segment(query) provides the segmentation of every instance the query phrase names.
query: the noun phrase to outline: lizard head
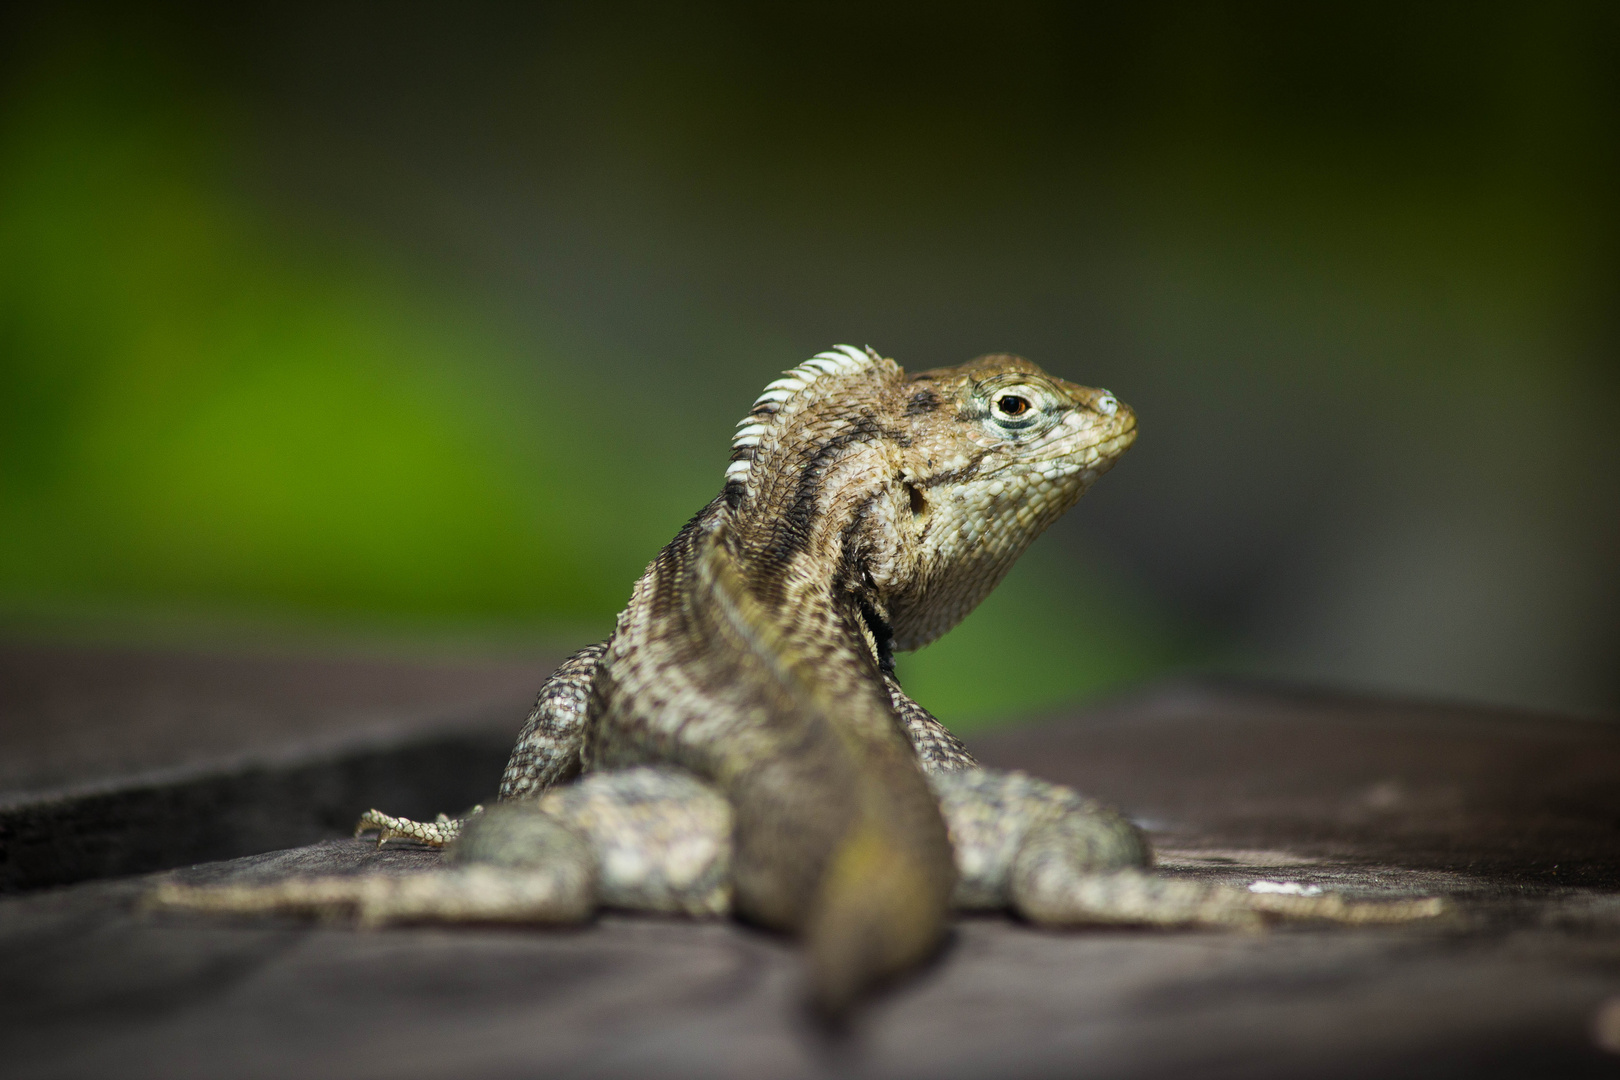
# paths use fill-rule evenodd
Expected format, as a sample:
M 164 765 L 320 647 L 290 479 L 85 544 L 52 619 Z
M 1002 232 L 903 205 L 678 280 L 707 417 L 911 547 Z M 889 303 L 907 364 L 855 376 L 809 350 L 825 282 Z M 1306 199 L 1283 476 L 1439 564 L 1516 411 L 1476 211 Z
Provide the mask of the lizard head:
M 773 606 L 800 607 L 829 582 L 861 607 L 876 655 L 923 646 L 956 625 L 991 591 L 1030 542 L 1071 506 L 1135 439 L 1135 414 L 1107 392 L 1056 379 L 1021 357 L 1000 354 L 908 376 L 898 364 L 873 352 L 840 345 L 805 362 L 770 384 L 738 426 L 721 502 L 729 508 L 733 542 L 754 590 Z
M 894 514 L 899 535 L 893 575 L 879 586 L 896 650 L 926 645 L 962 620 L 993 588 L 1031 542 L 1079 499 L 1136 439 L 1134 412 L 1108 392 L 1050 377 L 1030 361 L 1011 355 L 986 355 L 963 365 L 911 374 L 900 386 L 894 425 L 904 436 L 898 440 L 898 478 L 909 514 Z

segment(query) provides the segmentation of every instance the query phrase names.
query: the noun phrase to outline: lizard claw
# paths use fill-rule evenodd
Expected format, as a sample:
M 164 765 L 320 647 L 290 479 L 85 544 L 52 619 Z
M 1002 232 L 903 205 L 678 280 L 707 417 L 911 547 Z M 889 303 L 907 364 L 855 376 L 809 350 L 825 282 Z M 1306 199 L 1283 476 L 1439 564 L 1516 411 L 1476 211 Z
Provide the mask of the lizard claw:
M 358 838 L 368 831 L 377 831 L 377 845 L 380 849 L 391 836 L 403 835 L 396 829 L 401 821 L 372 808 L 360 816 L 354 831 L 354 836 Z

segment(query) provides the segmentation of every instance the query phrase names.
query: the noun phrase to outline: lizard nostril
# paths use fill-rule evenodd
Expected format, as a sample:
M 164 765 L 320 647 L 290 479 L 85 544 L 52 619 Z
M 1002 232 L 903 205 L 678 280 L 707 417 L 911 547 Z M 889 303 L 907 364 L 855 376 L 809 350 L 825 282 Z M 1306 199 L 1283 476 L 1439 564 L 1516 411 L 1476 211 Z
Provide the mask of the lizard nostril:
M 1118 411 L 1118 401 L 1111 393 L 1103 392 L 1093 403 L 1093 409 L 1104 416 L 1112 416 Z

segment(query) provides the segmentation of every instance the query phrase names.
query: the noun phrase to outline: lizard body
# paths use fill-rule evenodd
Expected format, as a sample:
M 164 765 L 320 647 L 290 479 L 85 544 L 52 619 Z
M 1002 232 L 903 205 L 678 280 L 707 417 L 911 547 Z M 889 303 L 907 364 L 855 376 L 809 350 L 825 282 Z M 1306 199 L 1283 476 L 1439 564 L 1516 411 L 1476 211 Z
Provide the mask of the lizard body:
M 819 355 L 770 385 L 738 427 L 723 490 L 660 554 L 642 578 L 595 667 L 582 711 L 577 768 L 584 772 L 657 764 L 674 764 L 719 787 L 734 808 L 733 908 L 748 918 L 807 936 L 817 998 L 836 1010 L 868 983 L 921 960 L 942 934 L 956 877 L 951 842 L 909 736 L 915 731 L 932 763 L 972 764 L 963 750 L 923 710 L 897 707 L 891 650 L 924 645 L 961 619 L 999 581 L 1014 560 L 1134 440 L 1135 417 L 1109 394 L 1052 379 L 1019 357 L 999 356 L 912 376 L 874 352 L 846 348 Z M 530 781 L 538 739 L 522 738 L 502 786 L 511 794 Z M 560 752 L 553 767 L 561 774 L 576 767 Z
M 598 904 L 695 914 L 733 913 L 805 938 L 813 999 L 829 1014 L 844 1010 L 866 987 L 918 963 L 938 945 L 950 908 L 1012 908 L 1038 921 L 1250 925 L 1266 912 L 1369 920 L 1412 916 L 1374 905 L 1342 910 L 1292 897 L 1260 898 L 1145 874 L 1152 855 L 1143 835 L 1122 816 L 1051 783 L 980 769 L 959 739 L 899 689 L 892 653 L 925 645 L 958 623 L 1000 581 L 1015 559 L 1135 441 L 1135 415 L 1109 393 L 1054 379 L 1021 357 L 998 355 L 911 376 L 878 353 L 843 347 L 819 355 L 770 384 L 738 427 L 722 490 L 651 563 L 608 640 L 572 655 L 544 686 L 506 767 L 496 808 L 460 822 L 418 823 L 370 812 L 361 826 L 449 847 L 444 869 L 412 883 L 322 879 L 234 889 L 165 889 L 160 902 L 222 910 L 357 911 L 364 922 L 415 919 L 575 921 Z

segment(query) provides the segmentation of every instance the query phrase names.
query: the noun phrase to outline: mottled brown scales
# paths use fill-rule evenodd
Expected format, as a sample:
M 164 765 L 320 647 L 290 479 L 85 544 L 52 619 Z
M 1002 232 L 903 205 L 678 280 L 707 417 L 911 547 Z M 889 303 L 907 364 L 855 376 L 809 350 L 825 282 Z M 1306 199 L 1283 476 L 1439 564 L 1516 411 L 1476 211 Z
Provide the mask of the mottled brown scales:
M 501 781 L 499 798 L 506 800 L 538 795 L 553 786 L 575 778 L 581 772 L 580 747 L 591 689 L 598 663 L 607 646 L 604 642 L 586 647 L 569 657 L 545 683 L 514 747 Z
M 723 489 L 651 563 L 608 640 L 571 656 L 543 688 L 502 777 L 499 805 L 462 822 L 415 823 L 371 811 L 361 828 L 448 847 L 448 868 L 407 887 L 362 878 L 281 883 L 266 892 L 166 889 L 159 902 L 208 909 L 350 911 L 371 922 L 399 919 L 570 921 L 599 905 L 694 914 L 733 913 L 805 938 L 813 1001 L 827 1014 L 842 1011 L 869 986 L 919 963 L 938 946 L 951 908 L 1008 908 L 1041 922 L 1247 925 L 1277 915 L 1368 921 L 1432 914 L 1437 901 L 1400 908 L 1346 904 L 1338 897 L 1267 897 L 1151 876 L 1147 840 L 1126 818 L 1051 783 L 979 769 L 963 743 L 899 689 L 892 654 L 930 643 L 965 617 L 1003 577 L 1015 559 L 1132 445 L 1137 421 L 1110 393 L 1051 378 L 1025 359 L 1001 354 L 910 376 L 878 353 L 842 346 L 808 360 L 769 385 L 737 427 Z

